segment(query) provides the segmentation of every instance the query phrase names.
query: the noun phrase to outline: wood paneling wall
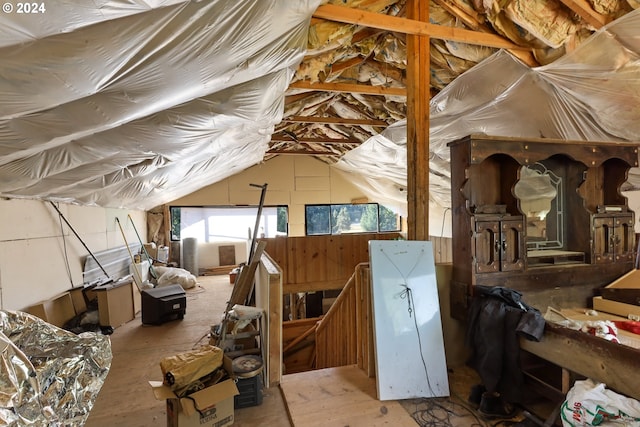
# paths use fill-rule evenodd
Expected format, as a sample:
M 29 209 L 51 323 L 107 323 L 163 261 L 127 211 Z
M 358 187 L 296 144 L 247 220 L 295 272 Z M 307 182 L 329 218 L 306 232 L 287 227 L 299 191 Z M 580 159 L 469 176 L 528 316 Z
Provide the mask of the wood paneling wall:
M 271 259 L 283 269 L 283 294 L 290 294 L 290 304 L 294 306 L 293 294 L 335 289 L 343 289 L 325 316 L 317 318 L 295 320 L 297 316 L 293 315 L 294 319 L 282 322 L 283 358 L 286 373 L 300 372 L 321 368 L 356 364 L 371 377 L 375 376 L 375 364 L 373 346 L 373 321 L 371 313 L 370 274 L 368 254 L 368 241 L 399 238 L 397 233 L 383 234 L 351 234 L 335 236 L 282 237 L 270 239 L 260 239 L 267 242 L 266 251 Z M 432 241 L 436 263 L 451 263 L 451 239 L 432 237 Z M 298 312 L 291 307 L 291 312 Z
M 395 239 L 401 236 L 397 233 L 367 233 L 363 234 L 347 234 L 328 236 L 283 237 L 260 239 L 267 242 L 266 251 L 269 255 L 283 270 L 283 293 L 308 292 L 333 289 L 341 289 L 353 273 L 357 264 L 369 261 L 368 244 L 369 240 L 380 240 Z

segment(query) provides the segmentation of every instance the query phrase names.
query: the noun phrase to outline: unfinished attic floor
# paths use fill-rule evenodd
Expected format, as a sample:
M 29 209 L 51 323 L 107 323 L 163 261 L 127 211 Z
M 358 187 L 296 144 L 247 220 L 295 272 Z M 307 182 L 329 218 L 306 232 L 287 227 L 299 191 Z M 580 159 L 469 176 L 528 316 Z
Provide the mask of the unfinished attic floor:
M 281 386 L 264 389 L 262 405 L 236 409 L 234 426 L 247 427 L 334 426 L 338 427 L 373 426 L 494 426 L 497 421 L 485 422 L 466 402 L 467 390 L 478 381 L 475 373 L 465 367 L 450 370 L 451 397 L 434 399 L 411 399 L 400 401 L 377 401 L 375 379 L 369 378 L 355 365 L 287 375 L 283 377 Z M 87 427 L 152 427 L 166 425 L 166 412 L 165 401 L 156 401 L 147 381 L 161 380 L 160 359 L 190 350 L 198 344 L 206 342 L 211 325 L 218 323 L 232 289 L 227 275 L 219 276 L 200 276 L 197 288 L 187 291 L 187 310 L 183 320 L 176 320 L 157 326 L 142 325 L 140 314 L 133 320 L 117 328 L 111 336 L 113 359 L 110 371 L 85 425 Z

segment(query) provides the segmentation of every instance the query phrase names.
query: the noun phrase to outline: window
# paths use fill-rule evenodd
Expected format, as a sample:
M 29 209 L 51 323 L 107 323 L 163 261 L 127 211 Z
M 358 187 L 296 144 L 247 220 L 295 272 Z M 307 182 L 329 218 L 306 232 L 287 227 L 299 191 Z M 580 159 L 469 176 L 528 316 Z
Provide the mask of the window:
M 258 207 L 170 207 L 171 221 L 171 240 L 179 240 L 192 237 L 204 242 L 209 242 L 237 240 L 245 240 L 253 236 L 253 230 L 256 224 L 256 218 L 258 211 Z M 274 237 L 278 235 L 287 235 L 288 221 L 288 211 L 286 206 L 262 207 L 257 237 Z
M 321 205 L 305 205 L 305 213 L 306 235 L 318 235 L 352 233 L 377 232 L 398 231 L 401 217 L 389 209 L 376 203 L 366 204 L 343 204 Z

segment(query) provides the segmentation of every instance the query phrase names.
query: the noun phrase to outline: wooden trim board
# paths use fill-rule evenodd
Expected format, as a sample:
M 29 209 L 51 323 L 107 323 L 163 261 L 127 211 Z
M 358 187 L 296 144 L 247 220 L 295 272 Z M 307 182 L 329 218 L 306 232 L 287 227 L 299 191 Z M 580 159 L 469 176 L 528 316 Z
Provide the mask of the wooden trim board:
M 630 315 L 640 317 L 640 306 L 605 299 L 599 296 L 597 296 L 592 298 L 593 307 L 595 310 L 613 314 L 620 316 L 624 318 L 629 318 Z
M 334 368 L 329 368 L 293 374 L 284 375 L 280 385 L 282 389 L 291 419 L 292 425 L 309 427 L 344 426 L 360 426 L 375 427 L 379 426 L 414 427 L 418 425 L 398 401 L 386 401 L 382 402 L 376 399 L 376 384 L 375 379 L 367 377 L 366 373 L 354 365 Z

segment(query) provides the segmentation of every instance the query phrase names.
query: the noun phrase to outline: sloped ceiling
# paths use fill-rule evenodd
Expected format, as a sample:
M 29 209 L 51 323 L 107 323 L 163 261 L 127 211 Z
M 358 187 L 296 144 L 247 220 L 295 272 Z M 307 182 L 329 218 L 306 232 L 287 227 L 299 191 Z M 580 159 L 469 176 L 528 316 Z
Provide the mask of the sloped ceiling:
M 451 193 L 448 143 L 470 134 L 484 134 L 497 136 L 585 141 L 640 141 L 640 108 L 638 102 L 640 95 L 640 9 L 622 17 L 600 29 L 575 49 L 550 64 L 531 68 L 503 50 L 498 51 L 459 77 L 430 99 L 429 179 L 430 216 L 435 217 L 449 207 Z M 342 156 L 334 166 L 345 173 L 366 194 L 405 214 L 407 208 L 406 195 L 407 181 L 406 166 L 407 123 L 402 120 Z M 631 191 L 640 189 L 640 168 L 632 168 L 622 190 Z M 432 235 L 442 234 L 432 227 Z M 385 165 L 377 170 L 375 164 Z M 440 228 L 441 221 L 433 225 Z
M 636 0 L 431 0 L 428 25 L 405 19 L 407 6 L 404 0 L 342 0 L 321 4 L 320 0 L 211 0 L 207 1 L 117 0 L 108 1 L 50 0 L 39 13 L 21 14 L 14 10 L 0 15 L 0 195 L 112 207 L 148 209 L 171 201 L 277 155 L 313 155 L 331 165 L 390 127 L 401 129 L 406 115 L 407 59 L 407 33 L 431 35 L 431 79 L 432 117 L 459 104 L 486 108 L 487 102 L 476 104 L 475 88 L 498 99 L 503 92 L 469 82 L 444 98 L 448 88 L 460 75 L 483 61 L 494 61 L 498 50 L 518 67 L 541 69 L 560 64 L 545 75 L 547 79 L 560 79 L 563 61 L 604 25 L 640 7 Z M 623 83 L 606 91 L 618 91 L 632 111 L 626 110 L 625 119 L 634 121 L 637 96 Z M 446 158 L 435 143 L 435 174 L 446 182 Z M 589 73 L 616 74 L 616 67 L 590 68 Z M 601 136 L 627 139 L 635 133 L 604 132 Z M 631 39 L 640 37 L 638 26 L 624 29 Z M 554 104 L 557 119 L 573 120 Z M 378 172 L 382 175 L 391 160 L 380 159 Z M 375 176 L 375 161 L 367 171 Z M 507 81 L 493 81 L 501 88 Z M 445 122 L 461 118 L 446 116 Z

